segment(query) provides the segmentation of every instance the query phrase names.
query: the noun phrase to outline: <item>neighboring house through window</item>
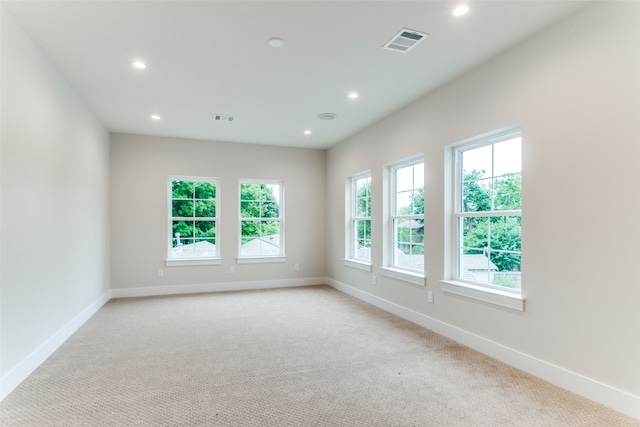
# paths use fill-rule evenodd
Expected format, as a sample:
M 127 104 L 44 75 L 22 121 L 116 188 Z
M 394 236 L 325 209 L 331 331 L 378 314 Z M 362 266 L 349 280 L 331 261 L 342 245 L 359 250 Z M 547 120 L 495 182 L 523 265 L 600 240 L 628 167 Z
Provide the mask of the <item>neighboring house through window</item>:
M 422 156 L 417 156 L 388 166 L 387 174 L 389 185 L 389 204 L 387 250 L 386 263 L 387 267 L 381 273 L 418 284 L 424 285 L 424 239 L 425 235 L 424 224 L 424 161 Z
M 284 262 L 284 258 L 283 187 L 282 182 L 274 181 L 253 181 L 245 180 L 240 182 L 240 241 L 238 262 Z
M 187 177 L 170 177 L 168 181 L 169 204 L 168 202 L 169 220 L 168 253 L 167 262 L 176 261 L 199 261 L 219 258 L 217 231 L 219 227 L 218 210 L 218 181 L 213 178 Z
M 476 297 L 479 289 L 493 292 L 504 305 L 523 310 L 521 295 L 521 184 L 522 180 L 521 161 L 521 132 L 519 126 L 504 130 L 469 140 L 452 147 L 452 156 L 455 164 L 453 176 L 453 213 L 451 234 L 453 238 L 453 256 L 450 275 L 457 285 L 469 284 Z M 442 288 L 453 293 L 470 292 L 462 287 L 453 287 L 446 279 Z M 484 295 L 478 299 L 488 298 Z

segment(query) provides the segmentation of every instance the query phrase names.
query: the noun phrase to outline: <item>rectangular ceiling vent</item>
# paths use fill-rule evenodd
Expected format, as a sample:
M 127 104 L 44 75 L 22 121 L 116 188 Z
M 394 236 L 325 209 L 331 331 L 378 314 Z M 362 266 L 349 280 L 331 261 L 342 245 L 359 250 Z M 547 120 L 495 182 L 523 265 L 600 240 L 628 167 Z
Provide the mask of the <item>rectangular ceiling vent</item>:
M 382 47 L 385 49 L 390 50 L 402 53 L 406 53 L 417 45 L 421 41 L 429 35 L 429 34 L 403 28 Z
M 214 121 L 231 122 L 232 122 L 236 119 L 235 118 L 234 116 L 226 115 L 216 115 L 218 114 L 214 115 Z

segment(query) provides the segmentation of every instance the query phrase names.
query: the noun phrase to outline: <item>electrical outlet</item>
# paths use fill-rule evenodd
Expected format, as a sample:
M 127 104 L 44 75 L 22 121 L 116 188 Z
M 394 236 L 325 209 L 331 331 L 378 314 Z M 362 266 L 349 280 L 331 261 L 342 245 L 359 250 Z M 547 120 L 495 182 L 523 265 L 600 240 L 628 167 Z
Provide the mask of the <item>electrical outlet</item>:
M 427 297 L 428 303 L 434 303 L 434 298 L 433 291 L 428 291 L 427 293 Z
M 164 272 L 163 269 L 158 269 L 157 272 L 157 277 L 162 277 L 164 276 Z
M 377 276 L 373 275 L 372 278 L 372 285 L 377 285 Z
M 230 270 L 229 268 L 230 273 L 235 273 L 235 268 L 234 266 L 230 266 Z
M 299 270 L 300 268 L 299 264 L 297 263 L 295 263 L 294 268 L 295 270 Z

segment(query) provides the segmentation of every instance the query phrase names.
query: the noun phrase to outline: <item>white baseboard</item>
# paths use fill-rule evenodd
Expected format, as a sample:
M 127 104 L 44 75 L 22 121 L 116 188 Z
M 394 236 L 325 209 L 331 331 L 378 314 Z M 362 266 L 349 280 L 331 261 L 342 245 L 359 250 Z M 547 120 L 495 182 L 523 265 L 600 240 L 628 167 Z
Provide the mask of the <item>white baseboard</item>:
M 633 395 L 571 371 L 513 349 L 433 318 L 377 296 L 329 278 L 325 282 L 334 288 L 419 325 L 505 363 L 558 386 L 606 406 L 629 416 L 640 420 L 640 396 Z
M 0 402 L 10 393 L 53 353 L 74 333 L 104 305 L 111 297 L 110 291 L 107 291 L 83 310 L 63 327 L 7 373 L 0 380 Z
M 111 298 L 118 298 L 152 296 L 194 293 L 263 289 L 320 285 L 327 284 L 327 280 L 324 276 L 317 278 L 307 278 L 255 281 L 230 282 L 181 285 L 175 285 L 148 287 L 122 288 L 111 289 Z

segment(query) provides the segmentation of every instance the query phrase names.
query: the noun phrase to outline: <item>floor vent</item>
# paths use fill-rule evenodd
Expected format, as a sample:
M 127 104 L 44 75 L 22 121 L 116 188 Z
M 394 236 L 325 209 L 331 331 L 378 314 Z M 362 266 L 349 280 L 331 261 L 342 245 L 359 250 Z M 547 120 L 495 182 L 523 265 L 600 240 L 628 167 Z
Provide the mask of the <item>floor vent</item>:
M 382 48 L 402 53 L 406 53 L 417 45 L 421 41 L 429 35 L 429 34 L 403 28 L 388 42 Z
M 236 119 L 235 118 L 234 116 L 224 115 L 214 115 L 214 121 L 221 121 L 228 122 L 232 122 Z

